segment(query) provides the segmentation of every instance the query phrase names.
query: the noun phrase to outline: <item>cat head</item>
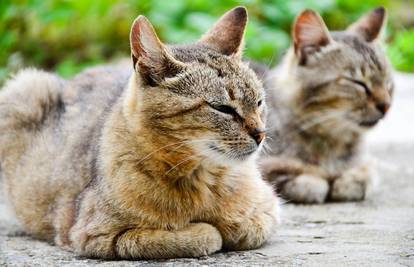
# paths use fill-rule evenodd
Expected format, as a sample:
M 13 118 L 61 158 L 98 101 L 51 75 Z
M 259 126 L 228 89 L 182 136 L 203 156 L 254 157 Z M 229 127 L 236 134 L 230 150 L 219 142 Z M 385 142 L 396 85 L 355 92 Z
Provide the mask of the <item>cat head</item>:
M 386 12 L 384 8 L 380 7 L 365 15 L 345 30 L 337 32 L 329 32 L 323 20 L 316 12 L 309 10 L 302 12 L 297 18 L 292 30 L 293 46 L 286 59 L 285 79 L 289 80 L 297 90 L 293 94 L 297 113 L 303 114 L 304 125 L 316 124 L 320 127 L 332 130 L 344 131 L 349 130 L 359 132 L 374 126 L 387 112 L 391 104 L 393 85 L 391 67 L 381 46 L 381 37 L 386 24 Z
M 124 108 L 124 112 L 131 118 L 136 118 L 139 122 L 131 120 L 131 124 L 139 125 L 147 130 L 155 141 L 168 140 L 162 145 L 174 144 L 181 144 L 181 148 L 189 145 L 195 155 L 217 161 L 230 160 L 240 161 L 249 158 L 257 151 L 264 138 L 264 92 L 261 84 L 247 65 L 242 62 L 243 37 L 247 21 L 247 10 L 241 6 L 228 11 L 198 42 L 187 45 L 165 45 L 159 39 L 149 21 L 143 16 L 138 17 L 132 25 L 130 40 L 134 73 Z

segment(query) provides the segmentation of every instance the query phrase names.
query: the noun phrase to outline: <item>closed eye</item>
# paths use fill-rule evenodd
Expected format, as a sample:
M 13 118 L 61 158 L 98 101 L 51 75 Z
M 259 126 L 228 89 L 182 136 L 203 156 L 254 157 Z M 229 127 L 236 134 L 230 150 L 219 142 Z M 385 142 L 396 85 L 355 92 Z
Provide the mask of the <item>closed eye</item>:
M 223 113 L 231 115 L 239 116 L 239 115 L 236 110 L 232 107 L 227 105 L 217 105 L 209 104 L 212 108 L 222 113 Z
M 369 96 L 372 94 L 371 91 L 367 85 L 363 82 L 358 80 L 350 79 L 350 81 L 360 86 L 364 89 L 366 94 Z

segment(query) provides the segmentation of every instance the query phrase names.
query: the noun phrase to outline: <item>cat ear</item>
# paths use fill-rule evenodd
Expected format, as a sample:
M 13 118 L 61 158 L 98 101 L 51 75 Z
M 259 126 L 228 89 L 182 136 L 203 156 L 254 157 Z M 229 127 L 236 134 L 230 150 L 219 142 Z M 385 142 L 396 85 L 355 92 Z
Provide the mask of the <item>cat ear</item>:
M 366 15 L 361 18 L 356 22 L 349 26 L 347 30 L 349 32 L 355 33 L 359 35 L 364 38 L 367 42 L 371 42 L 375 40 L 380 39 L 385 29 L 387 14 L 386 16 L 386 11 L 384 7 L 378 7 Z
M 243 46 L 244 34 L 247 22 L 247 11 L 245 7 L 237 7 L 224 14 L 214 26 L 201 38 L 200 43 L 218 51 L 219 52 L 225 55 L 234 55 L 240 59 L 242 55 Z
M 317 51 L 321 48 L 329 44 L 332 40 L 330 36 L 329 32 L 323 20 L 318 13 L 312 10 L 305 10 L 298 16 L 294 24 L 292 33 L 293 37 L 295 53 L 302 57 L 306 58 L 306 55 Z
M 148 84 L 152 85 L 156 84 L 166 77 L 171 77 L 178 73 L 184 67 L 184 63 L 178 61 L 169 53 L 165 45 L 161 42 L 156 34 L 154 29 L 150 22 L 143 16 L 139 16 L 134 22 L 131 29 L 130 36 L 131 55 L 134 67 L 134 68 Z

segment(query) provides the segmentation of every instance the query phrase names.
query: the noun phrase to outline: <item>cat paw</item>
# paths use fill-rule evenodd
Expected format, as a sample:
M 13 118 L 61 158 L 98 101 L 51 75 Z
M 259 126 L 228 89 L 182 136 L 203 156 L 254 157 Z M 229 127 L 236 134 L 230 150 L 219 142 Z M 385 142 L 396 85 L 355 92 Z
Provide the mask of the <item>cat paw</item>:
M 238 250 L 247 250 L 256 249 L 262 246 L 266 241 L 270 239 L 277 223 L 279 214 L 278 207 L 275 206 L 274 210 L 270 210 L 257 215 L 250 220 L 248 230 L 243 238 L 239 242 L 236 246 Z
M 315 203 L 323 203 L 328 195 L 329 189 L 329 185 L 327 181 L 319 177 L 305 174 L 303 174 L 284 184 L 281 189 L 281 193 L 283 197 L 287 200 L 297 203 L 304 203 L 308 204 Z
M 223 248 L 226 250 L 236 250 L 238 251 L 255 249 L 261 247 L 265 242 L 271 238 L 280 220 L 280 214 L 279 199 L 274 194 L 271 187 L 268 188 L 270 189 L 267 193 L 263 191 L 261 196 L 265 195 L 260 202 L 255 202 L 253 207 L 253 213 L 247 216 L 242 213 L 237 213 L 237 215 L 230 220 L 227 219 L 232 218 L 226 214 L 226 217 L 219 221 L 218 222 L 217 226 L 223 237 Z
M 193 245 L 198 248 L 192 251 L 192 257 L 197 257 L 209 255 L 222 249 L 222 237 L 219 231 L 213 226 L 209 224 L 205 223 L 196 223 L 191 225 L 191 232 L 193 236 L 193 240 L 198 243 Z
M 350 179 L 340 178 L 335 180 L 332 186 L 330 195 L 330 199 L 334 201 L 360 201 L 365 199 L 367 188 L 367 182 Z
M 359 201 L 364 200 L 369 186 L 372 184 L 374 175 L 373 171 L 367 165 L 362 165 L 350 169 L 346 172 L 339 178 L 333 181 L 331 188 L 330 196 L 330 200 L 335 201 Z

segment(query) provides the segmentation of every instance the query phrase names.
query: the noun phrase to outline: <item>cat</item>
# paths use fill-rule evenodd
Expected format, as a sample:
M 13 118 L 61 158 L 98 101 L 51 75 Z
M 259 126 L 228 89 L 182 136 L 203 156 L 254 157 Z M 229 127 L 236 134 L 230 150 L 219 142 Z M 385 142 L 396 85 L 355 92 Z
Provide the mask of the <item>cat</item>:
M 265 108 L 263 86 L 250 68 L 241 60 L 245 27 L 247 23 L 247 10 L 243 7 L 237 7 L 228 12 L 196 43 L 187 45 L 165 45 L 159 39 L 149 21 L 141 15 L 133 23 L 130 36 L 132 67 L 123 65 L 96 67 L 86 71 L 69 80 L 64 80 L 56 75 L 33 69 L 24 70 L 6 84 L 0 95 L 0 157 L 7 195 L 17 217 L 28 232 L 37 238 L 52 242 L 81 256 L 106 259 L 148 259 L 204 256 L 220 250 L 245 250 L 260 247 L 269 239 L 279 221 L 279 204 L 272 186 L 263 180 L 256 164 L 256 158 L 265 137 Z
M 320 15 L 313 10 L 305 10 L 297 18 L 292 31 L 293 43 L 280 66 L 268 74 L 265 86 L 268 90 L 269 117 L 268 121 L 270 137 L 268 144 L 271 151 L 269 156 L 262 157 L 260 164 L 265 177 L 275 185 L 282 196 L 287 200 L 299 203 L 322 203 L 326 201 L 359 201 L 364 199 L 375 175 L 372 166 L 363 157 L 363 139 L 365 132 L 373 127 L 387 112 L 391 103 L 393 91 L 392 69 L 381 46 L 381 36 L 386 24 L 386 10 L 380 7 L 365 15 L 347 29 L 339 32 L 329 32 Z

